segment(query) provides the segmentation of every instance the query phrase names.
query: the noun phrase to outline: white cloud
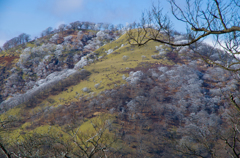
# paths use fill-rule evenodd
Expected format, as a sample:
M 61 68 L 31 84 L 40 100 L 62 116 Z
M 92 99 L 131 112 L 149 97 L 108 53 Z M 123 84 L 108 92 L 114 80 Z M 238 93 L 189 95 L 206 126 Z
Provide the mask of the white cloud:
M 54 14 L 60 15 L 73 12 L 82 8 L 83 4 L 83 0 L 55 0 L 54 4 L 53 2 L 53 7 L 52 7 Z

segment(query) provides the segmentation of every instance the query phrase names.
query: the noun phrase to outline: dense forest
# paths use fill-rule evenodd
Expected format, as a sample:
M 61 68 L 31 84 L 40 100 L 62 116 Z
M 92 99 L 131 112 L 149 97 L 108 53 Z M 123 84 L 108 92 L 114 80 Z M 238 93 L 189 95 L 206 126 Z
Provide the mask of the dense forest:
M 55 29 L 49 27 L 41 32 L 41 37 L 31 40 L 28 34 L 22 34 L 6 42 L 0 52 L 0 157 L 14 158 L 19 157 L 89 157 L 184 157 L 233 157 L 238 158 L 240 154 L 240 141 L 239 120 L 240 116 L 239 79 L 239 35 L 239 24 L 234 23 L 223 4 L 219 0 L 209 1 L 207 9 L 198 4 L 187 3 L 189 10 L 183 10 L 175 1 L 169 0 L 173 13 L 178 20 L 185 22 L 191 26 L 191 30 L 187 33 L 180 33 L 171 29 L 169 20 L 167 16 L 163 16 L 161 8 L 153 7 L 147 15 L 143 15 L 141 23 L 133 23 L 128 26 L 76 21 L 68 25 L 64 24 Z M 215 48 L 200 39 L 212 34 L 217 34 Z M 228 2 L 227 8 L 239 9 L 239 1 Z M 197 11 L 193 12 L 191 7 L 197 7 Z M 207 27 L 202 27 L 208 23 Z

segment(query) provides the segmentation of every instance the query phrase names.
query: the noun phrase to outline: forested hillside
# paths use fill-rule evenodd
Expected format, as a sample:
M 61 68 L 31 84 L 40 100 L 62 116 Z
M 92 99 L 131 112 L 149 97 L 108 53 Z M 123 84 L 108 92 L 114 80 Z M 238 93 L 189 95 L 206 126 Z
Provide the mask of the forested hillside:
M 213 63 L 235 62 L 235 58 L 221 50 L 200 42 L 193 46 L 177 46 L 151 41 L 141 46 L 129 43 L 127 32 L 130 28 L 115 27 L 111 25 L 97 24 L 85 22 L 74 22 L 67 26 L 61 26 L 56 30 L 47 29 L 43 31 L 42 36 L 31 41 L 27 40 L 13 44 L 13 40 L 8 41 L 4 48 L 0 53 L 0 114 L 1 123 L 0 144 L 1 152 L 0 157 L 151 157 L 230 157 L 239 151 L 239 113 L 236 108 L 240 102 L 239 97 L 239 75 L 216 65 Z M 176 43 L 181 44 L 188 40 L 188 36 L 175 31 L 171 35 L 171 39 Z M 204 62 L 203 54 L 209 58 L 213 64 Z M 162 31 L 159 37 L 163 39 L 169 35 Z M 138 30 L 132 29 L 131 35 Z M 236 70 L 240 65 L 235 65 Z

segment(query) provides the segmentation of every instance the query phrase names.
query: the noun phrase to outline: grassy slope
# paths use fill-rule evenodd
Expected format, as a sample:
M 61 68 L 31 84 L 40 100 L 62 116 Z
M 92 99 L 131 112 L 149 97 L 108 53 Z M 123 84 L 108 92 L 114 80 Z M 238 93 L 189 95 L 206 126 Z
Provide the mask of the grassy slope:
M 25 108 L 25 105 L 21 105 L 12 109 L 5 113 L 0 116 L 1 121 L 5 119 L 10 115 L 18 117 L 20 113 L 28 114 L 28 116 L 38 112 L 42 108 L 46 106 L 57 106 L 60 104 L 65 105 L 73 101 L 75 101 L 81 96 L 85 96 L 90 94 L 81 91 L 85 87 L 91 88 L 92 92 L 95 92 L 95 95 L 100 92 L 105 90 L 114 88 L 115 84 L 120 85 L 126 83 L 126 81 L 122 79 L 122 75 L 128 76 L 128 73 L 126 73 L 126 68 L 134 68 L 138 66 L 142 62 L 146 62 L 168 64 L 174 64 L 167 60 L 160 60 L 152 59 L 150 55 L 159 54 L 154 47 L 160 44 L 155 42 L 150 42 L 143 47 L 131 46 L 127 44 L 126 35 L 124 35 L 117 40 L 105 45 L 94 52 L 99 56 L 105 56 L 100 60 L 95 62 L 90 65 L 83 67 L 92 73 L 88 79 L 80 82 L 76 85 L 70 87 L 66 90 L 56 95 L 52 95 L 47 98 L 38 106 L 33 109 Z M 30 122 L 26 122 L 20 128 L 13 131 L 4 135 L 5 138 L 12 138 L 12 140 L 16 139 L 22 131 L 30 131 L 26 129 L 26 128 Z M 49 125 L 45 125 L 37 128 L 33 131 L 40 131 L 45 132 L 49 129 Z M 110 49 L 114 49 L 113 53 L 109 55 L 106 55 L 105 51 Z M 84 129 L 90 126 L 90 122 L 87 122 L 82 125 Z M 98 83 L 102 83 L 99 89 L 94 88 L 94 85 Z M 128 61 L 123 61 L 122 57 L 125 55 L 129 57 Z M 146 56 L 146 59 L 142 60 L 142 55 Z M 49 102 L 49 100 L 53 100 L 56 102 Z M 121 47 L 122 43 L 125 46 Z
M 120 85 L 126 82 L 122 79 L 122 75 L 128 76 L 124 71 L 128 68 L 134 68 L 142 62 L 160 62 L 164 64 L 173 64 L 166 60 L 160 60 L 152 59 L 150 55 L 157 54 L 155 47 L 160 44 L 155 42 L 151 42 L 145 46 L 140 48 L 136 46 L 132 47 L 128 44 L 122 47 L 119 46 L 127 43 L 125 35 L 117 40 L 111 43 L 107 44 L 95 51 L 98 56 L 106 55 L 105 50 L 114 49 L 116 46 L 121 48 L 116 49 L 113 53 L 104 57 L 103 59 L 84 67 L 84 68 L 92 73 L 88 80 L 83 81 L 78 84 L 74 86 L 69 87 L 67 91 L 63 91 L 59 94 L 54 96 L 49 96 L 49 98 L 54 99 L 55 103 L 52 104 L 47 102 L 47 98 L 43 103 L 45 104 L 58 106 L 56 105 L 60 104 L 64 104 L 68 102 L 76 100 L 75 95 L 76 97 L 76 92 L 80 94 L 79 96 L 84 95 L 82 96 L 89 95 L 81 90 L 85 87 L 91 88 L 92 92 L 98 93 L 101 91 L 114 88 L 115 84 Z M 94 85 L 98 83 L 102 83 L 99 89 L 94 89 Z M 128 61 L 123 61 L 122 57 L 125 55 L 129 56 Z M 148 59 L 142 60 L 142 55 L 145 55 Z M 64 98 L 64 102 L 60 101 L 59 98 Z

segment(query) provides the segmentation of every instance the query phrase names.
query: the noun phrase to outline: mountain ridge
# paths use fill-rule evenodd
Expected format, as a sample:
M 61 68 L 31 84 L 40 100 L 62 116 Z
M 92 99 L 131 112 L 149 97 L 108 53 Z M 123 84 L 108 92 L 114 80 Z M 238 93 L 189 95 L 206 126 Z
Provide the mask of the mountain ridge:
M 107 121 L 112 122 L 108 129 L 111 136 L 116 131 L 120 141 L 114 146 L 126 146 L 117 151 L 118 156 L 127 157 L 135 157 L 142 154 L 148 157 L 171 156 L 182 157 L 175 147 L 181 147 L 182 142 L 190 143 L 194 147 L 203 142 L 188 141 L 189 133 L 200 130 L 206 133 L 206 137 L 219 141 L 216 135 L 206 132 L 210 129 L 216 129 L 216 134 L 227 129 L 223 118 L 231 108 L 222 95 L 229 92 L 236 93 L 239 86 L 236 80 L 226 71 L 214 66 L 205 64 L 189 47 L 174 47 L 156 42 L 149 42 L 146 46 L 139 47 L 128 44 L 127 35 L 119 32 L 86 30 L 78 30 L 71 34 L 64 32 L 64 37 L 60 38 L 61 33 L 51 35 L 26 44 L 31 47 L 24 48 L 16 57 L 8 57 L 12 63 L 8 68 L 8 73 L 2 86 L 9 98 L 1 103 L 1 107 L 5 106 L 8 110 L 2 108 L 0 119 L 5 120 L 16 117 L 16 123 L 9 132 L 2 132 L 1 135 L 5 141 L 14 146 L 16 141 L 24 143 L 33 133 L 43 135 L 47 133 L 51 135 L 59 132 L 66 138 L 65 131 L 81 129 L 87 133 L 92 131 L 92 121 L 99 125 Z M 208 51 L 210 46 L 203 44 L 199 44 L 198 50 L 215 58 L 214 60 L 221 60 L 214 55 L 217 51 Z M 25 85 L 16 85 L 22 82 L 33 83 L 21 94 L 17 94 L 16 88 L 23 89 Z M 185 40 L 185 36 L 177 33 L 173 37 L 180 42 Z M 200 148 L 194 149 L 208 156 L 209 152 Z M 224 125 L 226 127 L 218 130 L 216 128 Z M 30 97 L 24 97 L 29 90 Z M 173 147 L 177 141 L 179 146 Z M 18 66 L 14 69 L 10 66 Z M 32 91 L 35 87 L 36 93 Z M 108 141 L 114 139 L 109 137 Z M 14 105 L 11 107 L 11 100 Z

